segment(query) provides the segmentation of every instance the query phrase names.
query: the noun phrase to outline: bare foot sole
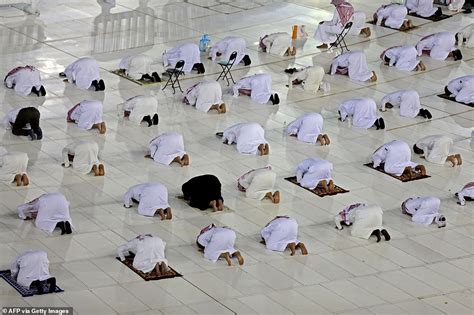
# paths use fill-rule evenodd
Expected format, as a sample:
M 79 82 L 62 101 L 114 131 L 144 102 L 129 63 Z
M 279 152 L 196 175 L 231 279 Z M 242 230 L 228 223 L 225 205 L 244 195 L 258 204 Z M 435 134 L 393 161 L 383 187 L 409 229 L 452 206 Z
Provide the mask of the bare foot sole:
M 22 174 L 21 179 L 21 180 L 23 184 L 23 186 L 28 186 L 29 184 L 29 179 L 27 175 L 26 174 Z
M 239 251 L 238 251 L 234 253 L 234 256 L 237 258 L 239 265 L 243 265 L 244 263 L 244 259 Z
M 17 174 L 17 176 L 16 174 L 13 182 L 15 182 L 17 186 L 21 186 L 22 184 L 22 176 L 21 174 Z
M 92 171 L 94 174 L 94 176 L 100 176 L 99 169 L 98 171 L 98 167 L 97 165 L 93 165 L 92 170 Z
M 275 191 L 277 192 L 273 193 L 272 197 L 272 201 L 274 204 L 278 204 L 280 201 L 280 193 L 279 191 Z
M 462 158 L 460 154 L 456 154 L 455 157 L 457 159 L 458 165 L 462 165 L 463 161 L 462 162 Z
M 308 253 L 307 249 L 304 243 L 300 242 L 296 247 L 298 249 L 300 249 L 302 255 L 307 255 Z
M 103 164 L 99 164 L 98 168 L 99 174 L 99 176 L 104 176 L 105 174 L 105 168 Z
M 290 249 L 291 253 L 291 254 L 289 255 L 294 256 L 296 252 L 296 245 L 294 242 L 289 244 L 286 246 Z

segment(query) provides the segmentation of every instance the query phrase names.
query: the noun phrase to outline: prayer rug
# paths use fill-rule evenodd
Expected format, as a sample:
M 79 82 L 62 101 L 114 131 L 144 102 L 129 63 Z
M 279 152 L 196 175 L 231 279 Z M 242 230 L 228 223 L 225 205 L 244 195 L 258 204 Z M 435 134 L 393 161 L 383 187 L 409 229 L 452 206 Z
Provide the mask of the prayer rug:
M 110 72 L 130 81 L 142 86 L 148 86 L 162 84 L 160 83 L 164 81 L 159 82 L 155 82 L 147 81 L 136 80 L 128 76 L 121 70 L 114 70 Z
M 169 266 L 168 265 L 169 270 L 168 274 L 158 276 L 154 270 L 148 273 L 145 273 L 134 268 L 133 265 L 133 261 L 134 255 L 128 255 L 130 256 L 126 256 L 124 261 L 121 261 L 120 258 L 116 257 L 116 259 L 125 265 L 130 269 L 133 271 L 146 281 L 157 280 L 167 279 L 177 277 L 181 277 L 183 276 Z
M 298 186 L 319 196 L 319 197 L 330 196 L 349 192 L 350 191 L 346 190 L 339 186 L 335 185 L 335 188 L 333 192 L 328 192 L 321 188 L 317 187 L 315 189 L 311 189 L 303 187 L 298 183 L 297 184 L 296 176 L 292 176 L 284 179 Z
M 35 295 L 49 294 L 48 290 L 49 290 L 48 284 L 47 286 L 46 283 L 43 287 L 44 293 L 38 293 L 37 288 L 28 288 L 21 285 L 16 282 L 16 280 L 11 277 L 11 271 L 9 270 L 2 270 L 4 271 L 0 271 L 0 277 L 4 279 L 11 286 L 24 297 L 27 297 Z M 64 290 L 63 290 L 57 286 L 56 285 L 55 292 L 52 293 L 64 292 Z
M 417 29 L 420 27 L 418 26 L 413 26 L 409 28 L 402 31 L 402 30 L 392 28 L 382 25 L 376 25 L 382 27 L 396 31 L 408 32 L 412 30 Z M 370 24 L 375 25 L 377 24 L 372 20 L 366 23 Z
M 414 13 L 410 13 L 407 15 L 411 16 L 436 22 L 452 17 L 452 15 L 448 15 L 442 14 L 439 16 L 423 17 L 418 15 Z
M 449 97 L 449 95 L 443 93 L 443 94 L 436 95 L 439 97 L 456 103 L 467 106 L 472 107 L 474 107 L 474 103 L 472 104 L 468 104 L 457 102 L 456 101 L 456 100 Z
M 383 164 L 376 168 L 373 167 L 373 162 L 365 164 L 363 165 L 366 166 L 370 168 L 378 171 L 390 176 L 403 182 L 408 182 L 423 179 L 432 177 L 428 175 L 424 175 L 416 174 L 417 175 L 413 178 L 408 178 L 406 175 L 398 176 L 391 174 L 385 172 L 384 169 Z

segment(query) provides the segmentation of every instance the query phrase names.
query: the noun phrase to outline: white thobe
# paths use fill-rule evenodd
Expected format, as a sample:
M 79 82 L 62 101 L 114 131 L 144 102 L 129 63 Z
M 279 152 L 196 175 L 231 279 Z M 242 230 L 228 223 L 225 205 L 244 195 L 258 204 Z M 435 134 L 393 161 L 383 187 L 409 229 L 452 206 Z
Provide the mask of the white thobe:
M 276 217 L 264 227 L 261 231 L 261 235 L 265 242 L 266 248 L 270 250 L 283 252 L 290 243 L 295 243 L 296 245 L 300 243 L 297 237 L 298 235 L 298 224 L 295 219 L 288 217 Z
M 299 117 L 288 125 L 286 131 L 288 135 L 296 135 L 298 140 L 304 142 L 315 144 L 317 141 L 317 137 L 321 134 L 323 126 L 323 117 L 318 113 L 308 113 Z
M 5 148 L 0 146 L 0 180 L 8 184 L 12 183 L 16 175 L 21 175 L 26 174 L 28 162 L 28 157 L 26 153 L 22 152 L 8 152 Z
M 388 102 L 395 107 L 400 107 L 400 116 L 412 118 L 417 117 L 421 108 L 420 97 L 416 90 L 401 90 L 386 95 L 382 98 L 381 103 L 381 107 L 382 111 L 385 111 L 385 106 Z
M 70 223 L 70 224 L 73 229 L 72 220 L 69 211 L 69 203 L 63 194 L 58 192 L 56 193 L 46 193 L 35 199 L 30 202 L 21 205 L 17 207 L 18 214 L 21 219 L 31 218 L 31 214 L 36 212 L 35 224 L 39 229 L 47 231 L 51 233 L 54 231 L 57 223 L 66 221 Z
M 99 81 L 100 79 L 99 66 L 97 62 L 94 58 L 90 57 L 84 57 L 80 58 L 65 68 L 64 72 L 69 81 L 76 84 L 80 89 L 88 89 L 91 85 L 92 81 L 96 80 Z
M 389 5 L 384 5 L 376 11 L 377 20 L 376 25 L 381 25 L 383 20 L 385 26 L 396 29 L 400 29 L 403 23 L 408 12 L 407 8 L 405 6 L 398 4 L 391 4 Z
M 266 167 L 262 168 L 256 169 L 246 173 L 238 178 L 238 183 L 239 189 L 245 191 L 247 198 L 262 200 L 268 192 L 273 194 L 275 192 L 274 188 L 276 179 L 276 173 L 270 169 L 272 167 Z
M 231 255 L 238 251 L 234 248 L 236 237 L 236 233 L 232 229 L 225 227 L 213 227 L 198 236 L 197 241 L 200 245 L 204 247 L 204 257 L 209 260 L 216 262 L 222 253 L 228 253 Z
M 377 111 L 377 105 L 373 99 L 367 98 L 358 98 L 345 101 L 340 105 L 339 110 L 341 116 L 341 120 L 345 121 L 346 117 L 352 116 L 352 124 L 354 127 L 367 129 L 372 127 L 378 118 Z
M 262 73 L 260 74 L 256 74 L 240 79 L 233 87 L 233 93 L 234 97 L 239 97 L 239 89 L 251 90 L 251 99 L 256 102 L 261 104 L 265 104 L 269 101 L 272 94 L 272 80 L 269 74 Z
M 39 250 L 28 250 L 15 258 L 10 268 L 12 278 L 16 278 L 17 283 L 25 287 L 29 288 L 32 282 L 39 280 L 39 281 L 43 281 L 51 278 L 49 271 L 49 261 L 46 252 Z
M 76 122 L 79 128 L 89 130 L 87 129 L 91 129 L 94 124 L 102 123 L 103 121 L 102 114 L 103 116 L 103 107 L 102 102 L 94 100 L 92 101 L 88 100 L 84 100 L 74 109 L 70 116 L 72 120 Z
M 418 54 L 416 47 L 409 45 L 405 45 L 403 46 L 398 46 L 392 47 L 388 49 L 382 54 L 381 59 L 383 60 L 385 56 L 390 59 L 389 66 L 394 66 L 400 70 L 411 71 L 415 69 L 420 61 L 416 59 Z
M 151 140 L 149 144 L 149 153 L 153 159 L 155 161 L 162 164 L 168 165 L 177 157 L 182 158 L 186 153 L 184 146 L 184 140 L 182 135 L 178 133 L 174 132 L 168 132 L 170 133 L 165 133 Z
M 306 67 L 295 72 L 289 76 L 288 88 L 289 86 L 290 90 L 293 86 L 293 80 L 298 80 L 304 82 L 304 88 L 314 92 L 318 91 L 323 80 L 325 72 L 324 73 L 324 68 L 318 65 Z
M 168 193 L 167 189 L 163 184 L 157 183 L 147 183 L 143 184 L 140 184 L 130 187 L 124 196 L 124 205 L 128 208 L 132 206 L 132 198 L 139 202 L 138 209 L 138 213 L 144 216 L 154 216 L 156 211 L 159 209 L 166 209 L 170 207 L 168 200 Z
M 40 73 L 37 69 L 33 67 L 28 66 L 26 67 L 22 67 L 13 73 L 9 75 L 5 78 L 5 83 L 8 88 L 14 88 L 15 92 L 23 96 L 26 96 L 30 94 L 33 87 L 34 87 L 39 91 L 42 85 Z
M 224 130 L 223 135 L 224 140 L 227 140 L 228 144 L 236 143 L 236 146 L 239 153 L 244 154 L 258 154 L 258 146 L 261 144 L 268 144 L 264 137 L 264 130 L 260 124 L 256 123 L 239 123 L 228 128 Z
M 453 139 L 447 136 L 441 135 L 431 135 L 433 136 L 428 136 L 421 139 L 416 142 L 416 146 L 424 151 L 424 156 L 426 160 L 432 163 L 440 164 L 444 164 L 448 156 L 449 156 L 450 150 L 453 144 Z
M 310 189 L 316 188 L 320 181 L 324 180 L 328 181 L 332 180 L 332 176 L 333 164 L 328 161 L 322 159 L 316 158 L 308 158 L 299 163 L 296 169 L 297 182 L 303 187 Z
M 455 97 L 455 101 L 462 103 L 470 104 L 474 103 L 474 75 L 469 75 L 454 79 L 449 82 L 447 86 L 448 90 L 452 93 L 450 97 Z
M 118 68 L 125 70 L 126 75 L 136 80 L 141 80 L 142 76 L 151 72 L 151 65 L 153 62 L 153 58 L 144 54 L 140 54 L 134 55 L 124 57 L 120 62 Z
M 440 199 L 435 197 L 416 197 L 414 198 L 409 198 L 402 204 L 402 208 L 408 213 L 412 215 L 411 217 L 413 222 L 424 225 L 430 225 L 439 214 L 440 203 L 441 203 Z
M 140 124 L 145 116 L 150 116 L 151 119 L 158 111 L 158 101 L 156 97 L 151 95 L 139 95 L 129 99 L 123 103 L 123 111 L 130 111 L 129 120 L 138 124 Z
M 383 213 L 382 209 L 378 206 L 370 206 L 362 205 L 352 210 L 349 214 L 349 221 L 352 222 L 351 231 L 352 236 L 365 239 L 369 239 L 371 235 L 374 230 L 382 230 L 383 228 L 382 221 L 383 217 Z
M 416 48 L 420 57 L 424 50 L 428 50 L 431 58 L 438 60 L 445 60 L 448 56 L 450 52 L 456 50 L 455 43 L 455 37 L 454 33 L 448 32 L 440 32 L 424 37 L 417 43 Z
M 185 64 L 183 70 L 186 73 L 190 73 L 194 65 L 201 62 L 200 55 L 200 51 L 198 45 L 191 43 L 185 43 L 177 46 L 167 51 L 163 55 L 163 63 L 164 67 L 174 67 L 177 62 L 181 60 L 185 60 Z
M 360 51 L 349 51 L 338 56 L 334 58 L 331 64 L 331 75 L 337 74 L 336 73 L 337 68 L 343 68 L 347 69 L 349 78 L 355 80 L 364 82 L 370 79 L 373 75 L 371 70 L 369 70 L 364 52 Z
M 378 148 L 373 154 L 372 157 L 373 167 L 378 167 L 382 163 L 384 163 L 384 172 L 391 174 L 398 176 L 402 176 L 403 172 L 406 167 L 416 167 L 418 164 L 411 161 L 411 153 L 410 148 L 407 143 L 399 140 L 394 140 L 387 143 Z
M 474 47 L 474 38 L 473 34 L 474 28 L 474 23 L 468 25 L 461 30 L 457 33 L 458 37 L 458 45 L 465 45 L 470 48 Z M 465 42 L 462 40 L 466 40 Z
M 222 96 L 222 89 L 219 83 L 214 80 L 205 80 L 207 81 L 202 81 L 194 85 L 186 90 L 185 97 L 186 101 L 191 105 L 195 105 L 197 109 L 203 112 L 206 112 L 210 110 L 211 106 L 215 105 L 219 105 L 223 103 Z
M 464 206 L 466 202 L 465 197 L 470 197 L 468 198 L 474 199 L 474 182 L 469 182 L 471 183 L 466 184 L 457 194 L 458 199 L 460 203 L 460 204 Z
M 292 39 L 289 33 L 283 32 L 277 32 L 279 33 L 274 33 L 264 36 L 261 41 L 266 48 L 266 53 L 277 55 L 284 56 L 285 54 L 291 46 Z
M 437 10 L 437 8 L 433 6 L 433 0 L 406 0 L 405 5 L 411 13 L 414 13 L 422 17 L 429 17 L 433 15 Z
M 237 56 L 234 64 L 239 64 L 242 60 L 246 53 L 246 43 L 244 38 L 236 36 L 227 36 L 213 45 L 210 52 L 210 56 L 212 59 L 212 61 L 215 61 L 217 57 L 217 53 L 221 53 L 221 61 L 229 61 L 231 54 L 235 51 L 237 52 Z
M 150 272 L 155 269 L 156 265 L 163 262 L 168 265 L 168 261 L 165 257 L 165 252 L 166 242 L 161 239 L 161 238 L 147 234 L 148 235 L 140 235 L 117 248 L 117 253 L 121 261 L 125 261 L 125 255 L 129 252 L 134 253 L 133 266 L 134 268 L 143 272 L 146 273 Z
M 72 163 L 74 169 L 80 173 L 87 174 L 91 172 L 93 165 L 100 165 L 99 156 L 99 146 L 95 141 L 91 140 L 78 140 L 67 145 L 62 151 L 63 162 L 65 167 L 69 167 L 70 165 L 69 159 L 68 155 L 73 155 L 74 159 Z

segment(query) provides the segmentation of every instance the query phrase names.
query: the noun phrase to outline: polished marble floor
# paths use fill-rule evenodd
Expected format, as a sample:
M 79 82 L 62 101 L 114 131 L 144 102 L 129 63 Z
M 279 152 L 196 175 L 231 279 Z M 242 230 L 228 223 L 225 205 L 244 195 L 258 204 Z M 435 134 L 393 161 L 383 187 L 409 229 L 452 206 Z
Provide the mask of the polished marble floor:
M 15 8 L 0 9 L 0 73 L 5 73 L 15 66 L 29 64 L 39 67 L 48 95 L 43 98 L 17 96 L 10 90 L 0 87 L 0 119 L 9 109 L 24 105 L 38 106 L 45 138 L 35 143 L 0 130 L 1 142 L 7 149 L 28 152 L 31 183 L 27 188 L 0 185 L 0 268 L 6 269 L 17 254 L 28 249 L 43 249 L 49 254 L 51 272 L 65 292 L 59 294 L 22 298 L 4 282 L 0 280 L 0 306 L 72 306 L 77 314 L 350 314 L 473 314 L 474 221 L 473 206 L 459 207 L 452 194 L 473 178 L 473 139 L 474 109 L 436 97 L 450 78 L 474 73 L 473 49 L 462 48 L 465 58 L 463 62 L 438 61 L 422 57 L 429 70 L 421 73 L 403 72 L 381 65 L 379 55 L 384 48 L 405 43 L 414 44 L 423 36 L 438 31 L 457 30 L 473 21 L 472 15 L 457 14 L 441 22 L 413 19 L 418 28 L 407 33 L 371 26 L 371 39 L 356 37 L 349 38 L 350 50 L 365 50 L 370 68 L 376 71 L 379 79 L 376 83 L 359 83 L 340 76 L 325 77 L 333 89 L 326 94 L 286 88 L 285 67 L 319 64 L 327 69 L 334 54 L 318 50 L 316 41 L 310 37 L 294 58 L 277 57 L 257 52 L 258 37 L 270 32 L 290 31 L 292 24 L 304 24 L 311 36 L 319 22 L 332 17 L 332 8 L 327 0 L 258 1 L 202 0 L 166 1 L 117 0 L 115 7 L 91 0 L 44 0 L 39 3 L 40 17 L 26 16 Z M 204 32 L 214 41 L 231 34 L 246 38 L 252 62 L 250 67 L 238 67 L 232 72 L 236 78 L 259 72 L 269 73 L 282 101 L 279 106 L 259 105 L 244 97 L 232 98 L 229 87 L 222 83 L 228 111 L 225 115 L 205 114 L 181 103 L 181 95 L 161 91 L 160 86 L 143 87 L 112 74 L 121 57 L 133 53 L 145 53 L 159 60 L 162 52 L 180 42 L 197 41 Z M 464 166 L 457 168 L 427 164 L 427 171 L 433 177 L 420 181 L 402 183 L 362 166 L 378 146 L 393 139 L 401 139 L 411 143 L 425 135 L 445 133 L 455 140 L 454 150 L 464 156 Z M 432 112 L 433 120 L 401 118 L 396 112 L 382 113 L 388 127 L 385 131 L 352 129 L 337 120 L 337 106 L 345 99 L 369 95 L 378 102 L 385 93 L 414 87 L 422 97 L 422 104 Z M 170 263 L 184 277 L 147 283 L 115 260 L 115 248 L 139 233 L 153 233 L 167 241 L 166 255 Z M 69 236 L 47 235 L 16 216 L 16 206 L 43 193 L 55 191 L 64 192 L 71 204 L 71 213 L 77 232 Z M 356 202 L 379 204 L 384 209 L 384 224 L 393 236 L 391 242 L 379 242 L 351 238 L 348 228 L 338 232 L 333 226 L 333 216 L 346 205 Z M 229 226 L 237 232 L 236 246 L 247 260 L 243 266 L 227 267 L 224 262 L 211 263 L 203 259 L 193 243 L 200 228 L 210 223 Z M 335 182 L 351 193 L 320 198 L 282 179 L 291 175 L 296 164 L 308 156 L 318 156 L 333 162 Z M 167 186 L 175 216 L 172 221 L 162 222 L 158 219 L 139 216 L 134 209 L 123 209 L 121 199 L 129 185 L 157 180 Z M 290 257 L 289 253 L 278 253 L 265 250 L 259 242 L 259 230 L 274 216 L 284 214 L 297 218 L 300 226 L 300 239 L 307 244 L 311 255 Z M 200 212 L 177 199 L 182 184 L 190 178 L 204 173 L 216 174 L 223 184 L 223 193 L 228 210 L 222 213 Z M 234 148 L 222 145 L 214 134 L 233 123 L 254 121 L 264 125 L 272 153 L 266 157 L 239 155 Z M 107 173 L 103 179 L 80 175 L 60 166 L 62 147 L 75 139 L 93 139 L 99 143 Z M 277 186 L 283 195 L 280 205 L 246 199 L 236 188 L 236 178 L 248 169 L 272 164 L 278 175 Z M 192 165 L 185 168 L 161 166 L 143 158 L 149 139 L 168 131 L 182 132 Z M 434 195 L 442 199 L 441 211 L 447 216 L 448 226 L 442 229 L 414 225 L 399 209 L 402 200 L 415 195 Z M 63 82 L 56 75 L 79 56 L 93 55 L 99 62 L 106 92 L 87 92 Z M 284 124 L 309 111 L 320 112 L 325 119 L 324 128 L 332 140 L 331 146 L 323 147 L 300 143 L 282 136 Z M 160 125 L 150 128 L 136 126 L 118 117 L 116 105 L 137 94 L 152 94 L 159 99 Z M 81 130 L 65 122 L 66 111 L 74 104 L 89 98 L 103 100 L 107 134 Z M 357 0 L 353 4 L 370 17 L 380 2 Z M 206 78 L 216 78 L 220 68 L 205 59 Z M 203 77 L 189 74 L 181 83 L 187 88 Z

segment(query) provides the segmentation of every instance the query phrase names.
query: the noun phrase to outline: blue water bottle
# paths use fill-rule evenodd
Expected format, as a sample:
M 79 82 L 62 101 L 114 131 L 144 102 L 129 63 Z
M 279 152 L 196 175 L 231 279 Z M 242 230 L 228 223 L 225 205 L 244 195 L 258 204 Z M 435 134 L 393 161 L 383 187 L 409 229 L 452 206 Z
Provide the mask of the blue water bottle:
M 199 42 L 199 48 L 201 53 L 207 52 L 206 51 L 210 42 L 210 40 L 207 34 L 203 34 Z

